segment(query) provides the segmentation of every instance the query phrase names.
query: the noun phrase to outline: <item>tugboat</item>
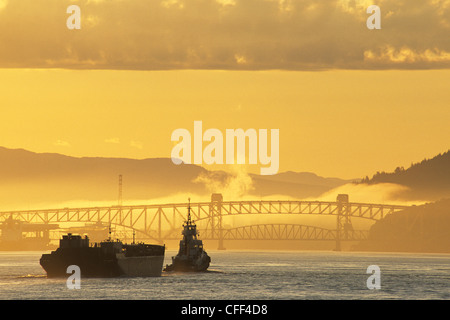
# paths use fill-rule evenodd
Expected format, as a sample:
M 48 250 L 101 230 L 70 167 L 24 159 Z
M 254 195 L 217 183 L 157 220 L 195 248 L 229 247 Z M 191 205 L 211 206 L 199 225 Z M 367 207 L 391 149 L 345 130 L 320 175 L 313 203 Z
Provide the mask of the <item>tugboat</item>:
M 187 219 L 183 225 L 183 230 L 182 232 L 183 238 L 180 242 L 178 254 L 174 257 L 172 257 L 172 265 L 166 265 L 164 271 L 198 272 L 206 271 L 210 264 L 211 259 L 203 248 L 203 242 L 197 238 L 198 234 L 196 225 L 192 219 L 191 221 L 190 208 L 190 199 L 189 197 L 188 211 L 188 215 Z
M 40 264 L 47 273 L 47 277 L 67 277 L 67 268 L 71 265 L 77 265 L 80 269 L 82 277 L 116 277 L 120 276 L 139 277 L 144 277 L 161 276 L 164 259 L 165 246 L 140 243 L 124 244 L 118 240 L 111 240 L 111 236 L 106 240 L 99 243 L 94 243 L 90 245 L 88 237 L 83 238 L 79 235 L 73 235 L 69 233 L 60 240 L 60 247 L 48 254 L 43 254 L 40 260 Z

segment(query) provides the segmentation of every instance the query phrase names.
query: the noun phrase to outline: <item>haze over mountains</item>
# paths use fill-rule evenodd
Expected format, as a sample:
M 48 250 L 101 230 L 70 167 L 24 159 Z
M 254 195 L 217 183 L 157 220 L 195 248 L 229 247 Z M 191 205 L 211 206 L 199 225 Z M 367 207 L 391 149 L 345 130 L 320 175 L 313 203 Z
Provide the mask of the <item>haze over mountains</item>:
M 36 153 L 20 149 L 11 149 L 0 147 L 0 201 L 2 209 L 31 208 L 42 203 L 61 203 L 78 200 L 91 201 L 110 201 L 112 206 L 118 202 L 118 176 L 123 175 L 123 200 L 147 200 L 169 196 L 179 193 L 204 195 L 207 200 L 212 192 L 226 192 L 225 197 L 237 197 L 245 195 L 261 196 L 282 195 L 295 198 L 314 197 L 351 181 L 335 178 L 324 178 L 311 173 L 286 172 L 271 176 L 262 176 L 239 172 L 232 174 L 221 171 L 209 171 L 197 165 L 174 165 L 170 158 L 158 158 L 141 160 L 121 158 L 72 157 L 53 153 Z
M 199 196 L 198 201 L 207 201 L 213 192 L 222 192 L 225 200 L 234 200 L 247 196 L 259 198 L 272 196 L 297 199 L 318 198 L 330 191 L 353 186 L 376 186 L 388 183 L 402 188 L 390 195 L 392 200 L 399 199 L 429 201 L 433 201 L 450 196 L 450 151 L 413 165 L 409 169 L 398 168 L 392 173 L 379 172 L 370 179 L 367 177 L 361 181 L 355 181 L 336 178 L 325 178 L 309 172 L 284 172 L 270 176 L 263 176 L 240 171 L 229 173 L 222 171 L 210 171 L 196 165 L 174 165 L 169 158 L 138 159 L 87 157 L 78 158 L 52 153 L 36 153 L 20 149 L 11 149 L 0 147 L 0 210 L 21 209 L 32 209 L 43 204 L 54 206 L 73 201 L 85 201 L 94 205 L 98 202 L 105 202 L 105 205 L 116 205 L 118 198 L 118 176 L 123 175 L 123 193 L 124 205 L 129 201 L 140 202 L 172 197 L 178 194 L 190 194 Z
M 409 199 L 425 199 L 433 202 L 411 207 L 401 212 L 387 215 L 384 219 L 378 221 L 371 227 L 368 240 L 358 244 L 354 249 L 365 251 L 404 252 L 417 252 L 450 253 L 450 235 L 448 231 L 450 227 L 450 150 L 429 159 L 425 159 L 419 163 L 413 164 L 407 169 L 397 167 L 392 173 L 380 172 L 376 173 L 371 179 L 367 177 L 362 180 L 362 184 L 375 185 L 382 183 L 394 183 L 406 187 L 398 191 L 394 196 L 398 198 Z
M 442 198 L 450 197 L 450 149 L 446 152 L 438 155 L 430 159 L 425 159 L 418 163 L 412 163 L 410 167 L 406 169 L 402 167 L 397 167 L 392 173 L 378 172 L 370 179 L 367 177 L 362 180 L 362 183 L 370 185 L 385 183 L 395 183 L 408 188 L 398 192 L 395 196 L 399 198 L 407 199 L 426 200 L 438 200 Z

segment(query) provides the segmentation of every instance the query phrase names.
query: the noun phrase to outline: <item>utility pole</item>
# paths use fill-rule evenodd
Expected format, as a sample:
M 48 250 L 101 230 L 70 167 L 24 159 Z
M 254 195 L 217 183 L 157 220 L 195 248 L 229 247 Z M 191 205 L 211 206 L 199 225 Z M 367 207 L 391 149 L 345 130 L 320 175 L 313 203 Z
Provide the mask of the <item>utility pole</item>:
M 118 205 L 119 207 L 122 206 L 122 176 L 120 173 L 119 178 L 119 190 L 118 201 Z

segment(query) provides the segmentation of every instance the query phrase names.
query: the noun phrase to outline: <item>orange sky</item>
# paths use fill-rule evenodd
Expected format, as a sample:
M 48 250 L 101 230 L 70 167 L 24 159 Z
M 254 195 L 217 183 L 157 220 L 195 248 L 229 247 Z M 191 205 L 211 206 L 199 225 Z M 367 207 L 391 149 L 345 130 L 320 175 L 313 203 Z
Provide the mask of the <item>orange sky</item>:
M 216 128 L 224 131 L 229 128 L 280 129 L 280 171 L 311 171 L 324 176 L 336 176 L 344 178 L 358 178 L 383 170 L 392 171 L 397 166 L 405 166 L 448 150 L 449 133 L 450 72 L 446 70 L 434 71 L 326 71 L 322 72 L 286 71 L 141 71 L 34 69 L 0 69 L 0 102 L 2 113 L 0 120 L 0 146 L 22 148 L 38 152 L 55 152 L 76 156 L 104 156 L 137 158 L 168 157 L 174 144 L 170 140 L 171 131 L 185 127 L 193 133 L 193 120 L 203 120 L 203 129 Z M 258 165 L 247 169 L 259 173 Z
M 366 26 L 368 0 L 76 0 L 0 0 L 0 146 L 26 149 L 38 152 L 56 152 L 74 156 L 102 156 L 139 158 L 170 157 L 172 148 L 171 133 L 180 127 L 193 131 L 194 120 L 202 120 L 203 129 L 274 129 L 280 129 L 280 171 L 311 171 L 323 176 L 334 176 L 350 179 L 373 175 L 377 171 L 392 171 L 398 166 L 406 166 L 448 150 L 450 109 L 450 2 L 431 0 L 415 1 L 377 0 L 372 2 L 381 8 L 381 30 L 369 30 Z M 81 8 L 81 30 L 67 29 L 67 7 L 75 3 Z M 244 168 L 255 173 L 260 172 L 260 164 Z M 230 169 L 221 165 L 210 169 Z

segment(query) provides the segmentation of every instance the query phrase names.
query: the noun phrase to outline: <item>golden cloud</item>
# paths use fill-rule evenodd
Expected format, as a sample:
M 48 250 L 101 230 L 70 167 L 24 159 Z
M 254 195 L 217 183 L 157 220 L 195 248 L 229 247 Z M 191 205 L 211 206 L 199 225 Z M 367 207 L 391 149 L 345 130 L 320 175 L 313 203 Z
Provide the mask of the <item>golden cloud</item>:
M 82 30 L 68 30 L 66 26 L 66 8 L 74 1 L 66 0 L 32 0 L 12 1 L 0 0 L 0 57 L 0 67 L 151 70 L 172 69 L 202 69 L 257 70 L 277 69 L 292 70 L 418 68 L 450 68 L 449 54 L 450 50 L 450 2 L 446 0 L 425 0 L 421 1 L 389 0 L 372 1 L 381 7 L 382 30 L 368 30 L 366 26 L 368 15 L 365 8 L 373 2 L 366 0 L 157 0 L 153 1 L 141 0 L 80 0 L 76 2 L 81 8 Z

